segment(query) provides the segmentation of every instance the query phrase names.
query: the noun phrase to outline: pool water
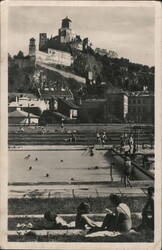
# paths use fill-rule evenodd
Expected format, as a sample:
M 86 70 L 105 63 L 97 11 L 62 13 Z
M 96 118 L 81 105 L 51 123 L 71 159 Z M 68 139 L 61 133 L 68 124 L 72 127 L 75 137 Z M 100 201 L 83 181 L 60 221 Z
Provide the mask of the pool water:
M 74 181 L 81 182 L 86 182 L 93 181 L 91 182 L 106 181 L 111 181 L 110 170 L 111 158 L 108 154 L 106 150 L 94 150 L 94 155 L 90 157 L 90 152 L 87 150 L 70 150 L 68 151 L 58 150 L 56 151 L 9 151 L 9 183 L 24 182 L 32 182 L 36 183 L 43 182 L 70 182 Z M 114 166 L 113 173 L 113 178 L 115 181 L 119 180 L 121 175 L 119 170 Z M 29 159 L 23 159 L 28 155 L 30 155 Z M 37 161 L 34 159 L 38 158 Z M 31 167 L 31 170 L 28 169 Z

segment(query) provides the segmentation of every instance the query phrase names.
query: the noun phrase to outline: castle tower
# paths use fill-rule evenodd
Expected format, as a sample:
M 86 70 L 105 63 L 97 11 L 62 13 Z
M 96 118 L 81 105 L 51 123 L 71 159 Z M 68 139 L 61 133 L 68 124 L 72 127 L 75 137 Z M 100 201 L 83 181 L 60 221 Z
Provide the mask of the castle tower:
M 29 48 L 29 56 L 35 56 L 36 49 L 35 40 L 36 39 L 32 38 L 30 39 Z
M 64 28 L 71 29 L 71 20 L 67 17 L 63 19 L 62 20 L 62 27 L 60 28 Z
M 40 33 L 39 36 L 39 50 L 41 50 L 41 49 L 47 42 L 47 34 L 45 33 Z
M 72 39 L 72 35 L 71 24 L 71 20 L 67 17 L 63 19 L 62 20 L 62 25 L 60 29 L 59 30 L 59 37 L 60 43 L 67 43 L 71 41 Z

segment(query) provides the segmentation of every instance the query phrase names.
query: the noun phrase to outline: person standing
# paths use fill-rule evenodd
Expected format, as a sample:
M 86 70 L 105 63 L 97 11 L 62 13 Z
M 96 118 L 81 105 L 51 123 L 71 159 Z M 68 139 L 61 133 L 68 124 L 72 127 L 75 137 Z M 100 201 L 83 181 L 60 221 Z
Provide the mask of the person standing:
M 149 187 L 147 190 L 147 192 L 148 198 L 146 203 L 142 211 L 142 223 L 136 228 L 134 229 L 137 231 L 141 231 L 141 230 L 146 228 L 146 229 L 150 228 L 148 229 L 154 230 L 154 187 Z
M 100 133 L 98 131 L 96 135 L 97 141 L 97 143 L 100 143 Z
M 124 167 L 124 183 L 126 188 L 129 184 L 130 187 L 132 187 L 131 183 L 130 182 L 130 177 L 132 170 L 132 165 L 130 157 L 127 156 L 125 160 Z
M 62 116 L 61 121 L 61 129 L 65 128 L 64 127 L 64 118 Z
M 129 149 L 129 153 L 131 153 L 132 155 L 133 151 L 133 145 L 134 141 L 132 136 L 130 135 L 129 139 L 128 140 Z
M 106 132 L 104 131 L 102 135 L 102 143 L 105 144 L 107 139 Z
M 122 153 L 124 149 L 125 143 L 124 134 L 120 136 L 120 153 Z

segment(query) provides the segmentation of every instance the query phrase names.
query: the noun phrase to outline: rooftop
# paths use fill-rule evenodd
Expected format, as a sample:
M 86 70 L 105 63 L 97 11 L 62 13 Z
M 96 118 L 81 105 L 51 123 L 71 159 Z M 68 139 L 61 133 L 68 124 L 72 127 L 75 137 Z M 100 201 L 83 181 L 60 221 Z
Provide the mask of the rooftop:
M 70 22 L 72 22 L 68 17 L 67 15 L 66 17 L 61 20 L 66 20 Z
M 65 89 L 64 91 L 60 89 L 58 89 L 53 91 L 49 90 L 43 92 L 41 98 L 47 98 L 51 97 L 55 98 L 58 97 L 56 98 L 61 97 L 59 98 L 63 97 L 66 97 L 72 99 L 73 99 L 73 95 L 71 91 L 69 90 L 71 89 Z
M 75 109 L 79 109 L 79 106 L 78 106 L 71 101 L 69 100 L 62 99 L 60 100 L 69 106 L 69 107 Z
M 22 117 L 26 118 L 29 117 L 29 113 L 18 109 L 16 111 L 10 112 L 8 114 L 9 119 L 10 118 L 15 117 L 19 118 L 17 117 L 21 117 L 24 118 Z M 39 116 L 32 114 L 30 114 L 30 117 L 33 118 L 39 118 Z
M 135 91 L 133 92 L 127 92 L 128 94 L 128 96 L 154 96 L 154 95 L 153 91 Z
M 8 95 L 9 99 L 11 97 L 26 97 L 32 99 L 37 99 L 39 98 L 35 95 L 31 93 L 23 93 L 13 92 L 9 92 Z

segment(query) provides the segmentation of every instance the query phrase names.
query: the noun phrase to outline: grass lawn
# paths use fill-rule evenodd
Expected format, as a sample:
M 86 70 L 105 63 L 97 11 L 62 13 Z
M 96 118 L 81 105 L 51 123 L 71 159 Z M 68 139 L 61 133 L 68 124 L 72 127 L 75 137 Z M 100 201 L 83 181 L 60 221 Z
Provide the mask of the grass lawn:
M 105 213 L 105 207 L 112 209 L 109 199 L 105 197 L 89 198 L 58 198 L 42 199 L 38 198 L 26 199 L 9 199 L 8 204 L 8 208 L 9 214 L 14 215 L 44 214 L 45 211 L 49 209 L 59 214 L 75 214 L 77 206 L 82 202 L 89 202 L 91 209 L 90 213 Z M 103 236 L 101 237 L 88 238 L 82 235 L 57 235 L 38 236 L 32 233 L 28 235 L 20 236 L 8 236 L 8 241 L 19 242 L 101 242 L 101 244 L 105 242 L 153 242 L 154 237 L 154 233 L 150 230 L 146 230 L 139 234 L 133 233 L 126 235 L 121 235 L 114 237 Z M 130 208 L 132 213 L 141 211 L 146 201 L 146 197 L 129 197 L 123 196 L 122 201 L 126 203 Z M 8 230 L 16 230 L 17 223 L 26 223 L 30 222 L 34 224 L 35 223 L 40 222 L 41 219 L 35 218 L 9 218 L 8 223 Z M 71 216 L 69 217 L 62 217 L 68 222 L 75 221 L 75 216 Z M 139 222 L 136 217 L 132 217 L 133 226 L 138 226 Z M 96 221 L 103 221 L 103 216 L 95 216 L 91 218 Z
M 24 215 L 29 214 L 43 214 L 47 210 L 51 210 L 55 212 L 56 213 L 61 214 L 76 213 L 76 209 L 78 205 L 82 202 L 88 202 L 90 205 L 91 209 L 90 213 L 104 213 L 106 208 L 112 209 L 112 205 L 107 197 L 103 197 L 91 198 L 93 197 L 86 198 L 82 198 L 79 197 L 75 198 L 48 198 L 50 199 L 33 198 L 29 199 L 25 198 L 17 199 L 19 198 L 13 198 L 9 199 L 8 204 L 8 213 L 11 214 L 20 214 Z M 129 197 L 123 196 L 122 201 L 123 202 L 127 204 L 130 208 L 131 212 L 141 212 L 144 205 L 146 201 L 146 197 Z

